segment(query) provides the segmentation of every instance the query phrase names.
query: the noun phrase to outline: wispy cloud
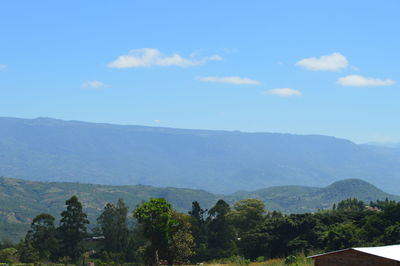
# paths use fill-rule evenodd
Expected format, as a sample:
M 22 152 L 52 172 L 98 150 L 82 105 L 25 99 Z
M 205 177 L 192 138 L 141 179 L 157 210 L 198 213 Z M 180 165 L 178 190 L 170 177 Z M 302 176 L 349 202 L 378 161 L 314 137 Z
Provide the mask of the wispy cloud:
M 82 87 L 85 88 L 102 88 L 106 86 L 103 82 L 96 80 L 92 80 L 94 81 L 87 81 L 82 83 Z
M 224 83 L 238 85 L 258 85 L 262 83 L 260 81 L 244 77 L 232 76 L 228 76 L 226 77 L 199 77 L 196 79 L 203 82 L 220 83 Z
M 167 56 L 161 53 L 158 49 L 150 48 L 142 48 L 140 49 L 131 50 L 128 54 L 119 56 L 118 55 L 117 59 L 109 63 L 107 67 L 114 68 L 128 68 L 143 67 L 164 66 L 168 66 L 189 67 L 203 64 L 209 61 L 219 61 L 223 59 L 221 56 L 217 55 L 210 56 L 198 58 L 194 55 L 188 58 L 185 58 L 178 54 L 177 53 Z
M 0 64 L 0 71 L 5 70 L 7 67 L 8 66 L 4 64 Z
M 347 75 L 349 76 L 342 77 L 338 79 L 337 83 L 343 86 L 363 87 L 370 86 L 390 86 L 395 84 L 395 81 L 390 79 L 383 79 L 366 77 L 359 75 Z
M 336 71 L 345 68 L 349 66 L 349 63 L 346 57 L 340 53 L 336 52 L 329 55 L 321 56 L 319 58 L 313 57 L 303 59 L 297 62 L 296 65 L 312 71 Z
M 264 91 L 263 94 L 277 95 L 278 96 L 284 97 L 299 96 L 303 94 L 298 90 L 297 90 L 290 88 L 274 88 L 276 89 L 272 89 Z

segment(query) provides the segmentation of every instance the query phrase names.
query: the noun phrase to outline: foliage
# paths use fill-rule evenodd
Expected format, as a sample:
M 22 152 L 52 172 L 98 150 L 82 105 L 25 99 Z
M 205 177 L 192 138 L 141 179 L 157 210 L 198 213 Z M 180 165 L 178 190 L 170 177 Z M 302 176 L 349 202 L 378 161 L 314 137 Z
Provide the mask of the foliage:
M 191 261 L 198 262 L 206 260 L 208 258 L 206 253 L 207 249 L 206 247 L 207 243 L 207 226 L 204 215 L 206 214 L 207 210 L 201 209 L 199 201 L 193 201 L 192 204 L 192 210 L 188 212 L 191 218 L 190 221 L 191 225 L 191 229 L 194 242 L 194 252 L 191 257 Z
M 246 265 L 255 260 L 255 265 L 311 265 L 310 260 L 305 259 L 303 255 L 325 252 L 357 246 L 383 245 L 400 243 L 400 203 L 387 201 L 381 202 L 372 202 L 370 206 L 383 206 L 383 209 L 366 209 L 360 200 L 352 198 L 339 202 L 334 210 L 325 210 L 314 213 L 296 214 L 287 215 L 276 211 L 267 212 L 263 203 L 255 199 L 244 200 L 234 205 L 232 209 L 228 203 L 221 199 L 206 213 L 197 201 L 192 203 L 193 208 L 188 215 L 176 211 L 169 202 L 162 198 L 153 198 L 137 206 L 133 214 L 136 219 L 129 228 L 127 224 L 127 206 L 121 201 L 115 205 L 110 203 L 106 205 L 102 214 L 98 218 L 99 230 L 93 231 L 109 240 L 109 247 L 103 241 L 96 244 L 84 243 L 88 251 L 84 253 L 85 261 L 94 260 L 100 265 L 115 265 L 129 262 L 137 265 L 178 264 L 208 261 L 233 265 Z M 25 239 L 16 246 L 0 250 L 0 255 L 9 261 L 31 262 L 38 260 L 41 251 L 33 243 L 35 238 L 40 239 L 54 230 L 53 217 L 46 214 L 39 214 L 32 222 L 32 227 Z M 75 216 L 81 218 L 82 226 L 86 225 L 81 204 L 76 197 L 67 201 L 67 210 L 61 213 L 62 218 Z M 76 244 L 71 244 L 73 248 L 80 247 L 80 254 L 58 252 L 58 262 L 66 263 L 77 262 L 85 250 L 82 239 Z M 61 234 L 56 234 L 56 242 L 66 245 Z M 58 232 L 67 225 L 66 219 L 62 219 Z M 200 246 L 196 246 L 196 236 L 199 240 Z M 117 242 L 120 236 L 122 240 L 123 244 Z M 45 250 L 49 244 L 42 243 Z M 200 257 L 193 252 L 201 252 Z M 3 247 L 8 244 L 3 242 Z M 125 232 L 125 236 L 119 235 Z
M 209 215 L 207 219 L 208 227 L 208 248 L 210 252 L 210 257 L 215 259 L 222 258 L 230 257 L 236 254 L 236 248 L 235 238 L 236 234 L 235 229 L 229 217 L 230 211 L 231 211 L 229 205 L 224 200 L 220 200 L 208 211 Z
M 18 244 L 18 253 L 19 261 L 26 263 L 32 263 L 38 261 L 39 261 L 40 256 L 39 253 L 40 251 L 33 247 L 31 241 L 26 238 Z
M 290 255 L 286 257 L 284 263 L 286 264 L 284 265 L 289 265 L 296 264 L 297 262 L 297 257 L 294 255 Z
M 174 211 L 173 210 L 172 215 L 173 222 L 170 229 L 170 237 L 168 243 L 167 260 L 170 265 L 174 264 L 174 262 L 184 263 L 188 262 L 188 258 L 193 254 L 194 239 L 192 235 L 191 229 L 190 216 Z
M 122 199 L 119 199 L 116 205 L 111 203 L 107 203 L 102 213 L 98 218 L 97 221 L 100 227 L 101 234 L 104 238 L 101 242 L 101 246 L 106 252 L 115 254 L 114 261 L 125 261 L 125 254 L 129 239 L 129 233 L 127 219 L 128 208 Z
M 350 222 L 344 223 L 336 224 L 329 228 L 328 231 L 324 232 L 321 238 L 325 244 L 325 247 L 329 250 L 336 250 L 348 248 L 355 246 L 359 243 L 359 229 L 355 225 Z
M 149 240 L 150 244 L 147 248 L 145 255 L 147 264 L 152 265 L 158 265 L 160 262 L 160 253 L 165 252 L 168 245 L 168 241 L 170 236 L 170 229 L 172 222 L 172 206 L 165 199 L 161 198 L 158 199 L 152 198 L 149 201 L 144 203 L 136 208 L 134 212 L 134 216 L 138 221 L 139 223 L 143 225 L 143 230 L 145 237 Z
M 54 259 L 58 250 L 58 242 L 56 234 L 56 229 L 54 223 L 55 218 L 49 214 L 43 213 L 34 218 L 31 224 L 31 230 L 28 231 L 26 238 L 27 243 L 27 247 L 31 244 L 34 249 L 38 252 L 39 260 L 47 261 L 51 258 Z
M 0 250 L 0 262 L 11 263 L 18 262 L 18 250 L 15 248 L 9 247 L 11 248 L 5 248 Z
M 355 198 L 348 198 L 350 199 L 346 199 L 339 202 L 336 208 L 337 211 L 348 211 L 359 212 L 364 210 L 365 208 L 365 203 Z
M 255 199 L 246 199 L 238 201 L 234 205 L 234 210 L 231 215 L 232 217 L 233 223 L 238 231 L 240 237 L 240 233 L 245 233 L 258 226 L 263 220 L 264 216 L 266 212 L 265 205 L 261 200 Z
M 87 232 L 86 225 L 90 223 L 87 219 L 87 215 L 83 211 L 82 205 L 76 196 L 72 196 L 71 198 L 66 201 L 67 209 L 61 213 L 60 225 L 57 230 L 58 230 L 58 238 L 60 241 L 60 253 L 59 253 L 61 257 L 70 257 L 72 261 L 76 261 L 80 258 L 84 251 L 83 244 L 83 239 L 87 236 Z

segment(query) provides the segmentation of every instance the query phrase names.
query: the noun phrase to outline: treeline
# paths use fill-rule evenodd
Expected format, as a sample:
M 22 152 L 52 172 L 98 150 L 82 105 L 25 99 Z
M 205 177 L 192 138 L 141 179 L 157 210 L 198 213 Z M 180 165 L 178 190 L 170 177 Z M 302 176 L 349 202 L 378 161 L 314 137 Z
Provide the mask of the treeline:
M 11 262 L 16 260 L 27 263 L 34 262 L 47 262 L 78 263 L 94 261 L 99 265 L 121 264 L 128 263 L 146 265 L 194 263 L 229 258 L 240 258 L 244 261 L 260 261 L 277 257 L 287 257 L 293 254 L 328 251 L 357 246 L 365 246 L 395 244 L 400 242 L 400 203 L 388 200 L 372 202 L 368 205 L 356 199 L 348 199 L 340 202 L 330 210 L 324 210 L 314 213 L 284 215 L 277 211 L 268 212 L 263 202 L 256 199 L 248 199 L 239 201 L 232 206 L 220 199 L 210 210 L 202 209 L 198 202 L 193 202 L 191 211 L 186 214 L 178 212 L 164 198 L 152 199 L 137 206 L 130 217 L 128 209 L 122 199 L 115 203 L 107 203 L 97 221 L 97 225 L 89 234 L 87 227 L 89 222 L 77 197 L 73 196 L 66 201 L 66 208 L 60 215 L 59 227 L 55 227 L 55 218 L 49 214 L 43 213 L 35 217 L 25 238 L 17 245 L 13 246 L 9 243 L 2 243 L 0 254 L 0 262 Z

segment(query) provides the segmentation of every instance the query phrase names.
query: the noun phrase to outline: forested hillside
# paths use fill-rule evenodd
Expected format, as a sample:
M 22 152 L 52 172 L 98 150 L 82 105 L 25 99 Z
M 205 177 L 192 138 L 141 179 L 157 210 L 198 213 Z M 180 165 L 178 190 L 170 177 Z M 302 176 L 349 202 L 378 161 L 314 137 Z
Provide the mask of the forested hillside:
M 64 207 L 65 199 L 76 194 L 82 202 L 87 213 L 92 226 L 104 206 L 107 202 L 115 202 L 120 198 L 124 200 L 131 211 L 140 203 L 151 198 L 165 198 L 179 211 L 186 212 L 190 209 L 193 201 L 197 201 L 205 208 L 210 208 L 219 199 L 223 199 L 232 204 L 240 200 L 250 198 L 260 199 L 265 203 L 268 210 L 277 210 L 286 213 L 295 213 L 314 212 L 320 209 L 331 208 L 333 204 L 349 197 L 355 197 L 366 202 L 373 200 L 389 198 L 395 200 L 400 200 L 400 197 L 388 194 L 361 180 L 344 180 L 323 188 L 295 186 L 272 187 L 251 192 L 239 192 L 229 195 L 219 195 L 200 190 L 176 188 L 160 188 L 140 185 L 132 186 L 110 186 L 74 183 L 56 183 L 36 182 L 7 178 L 0 178 L 0 239 L 6 237 L 16 240 L 20 238 L 29 226 L 33 217 L 42 212 L 47 212 L 56 217 Z

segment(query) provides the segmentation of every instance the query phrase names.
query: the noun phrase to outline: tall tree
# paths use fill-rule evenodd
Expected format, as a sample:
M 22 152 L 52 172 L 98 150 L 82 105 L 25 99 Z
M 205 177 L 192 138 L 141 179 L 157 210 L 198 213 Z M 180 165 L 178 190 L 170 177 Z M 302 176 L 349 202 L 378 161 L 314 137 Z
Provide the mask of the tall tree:
M 66 201 L 67 209 L 61 213 L 60 225 L 58 228 L 58 237 L 60 241 L 60 256 L 63 257 L 68 256 L 73 261 L 77 261 L 82 255 L 84 251 L 83 242 L 84 239 L 87 235 L 87 230 L 86 225 L 89 224 L 86 213 L 83 212 L 82 204 L 81 203 L 76 196 L 72 196 L 71 198 Z
M 104 238 L 104 239 L 101 243 L 104 250 L 110 253 L 117 253 L 118 258 L 119 256 L 123 261 L 128 243 L 129 233 L 127 219 L 128 208 L 122 199 L 119 199 L 116 205 L 111 203 L 107 203 L 102 213 L 97 220 Z
M 27 236 L 27 241 L 30 241 L 33 248 L 38 252 L 40 260 L 48 261 L 50 258 L 54 259 L 57 251 L 58 245 L 58 241 L 56 237 L 56 229 L 54 225 L 55 218 L 49 214 L 43 213 L 34 218 L 31 224 L 31 230 L 28 231 Z
M 204 215 L 208 211 L 201 208 L 199 202 L 195 201 L 192 204 L 192 210 L 188 212 L 191 218 L 190 220 L 192 233 L 194 240 L 194 253 L 191 258 L 192 261 L 197 262 L 203 261 L 207 259 L 207 227 Z
M 192 227 L 192 232 L 194 239 L 196 248 L 200 248 L 202 246 L 201 245 L 205 244 L 207 239 L 206 224 L 204 217 L 204 214 L 208 211 L 201 208 L 199 202 L 195 201 L 193 202 L 192 203 L 192 210 L 188 212 L 191 217 L 192 217 L 191 221 Z
M 210 252 L 211 258 L 219 258 L 230 257 L 236 253 L 236 248 L 235 239 L 236 237 L 235 230 L 228 216 L 230 212 L 230 207 L 225 201 L 221 199 L 216 204 L 216 205 L 209 210 L 209 217 L 207 218 L 208 226 L 208 247 Z
M 191 230 L 190 216 L 180 213 L 176 211 L 172 211 L 172 216 L 173 222 L 171 224 L 169 242 L 168 240 L 167 260 L 169 265 L 173 265 L 175 262 L 184 263 L 188 262 L 188 258 L 193 254 L 193 250 L 194 242 Z
M 166 251 L 168 246 L 168 242 L 170 235 L 170 229 L 172 221 L 172 205 L 162 198 L 154 199 L 156 198 L 151 198 L 149 201 L 144 203 L 136 208 L 134 212 L 134 216 L 143 227 L 143 232 L 146 238 L 150 241 L 150 245 L 146 249 L 146 256 L 145 260 L 147 265 L 156 265 L 160 264 L 160 254 Z

